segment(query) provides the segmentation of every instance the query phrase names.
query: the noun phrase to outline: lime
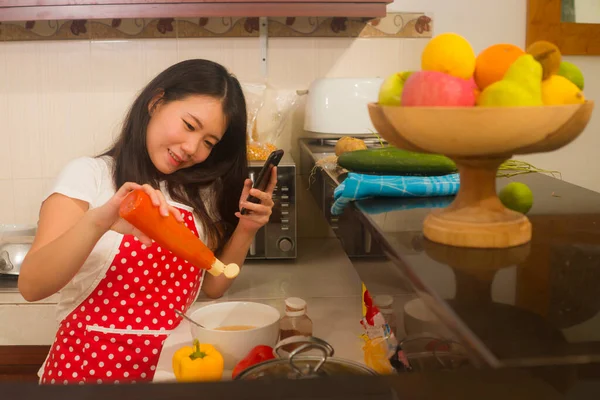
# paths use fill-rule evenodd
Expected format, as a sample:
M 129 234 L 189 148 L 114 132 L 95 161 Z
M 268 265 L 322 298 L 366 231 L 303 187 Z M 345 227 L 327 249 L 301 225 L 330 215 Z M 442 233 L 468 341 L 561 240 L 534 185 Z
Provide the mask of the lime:
M 580 90 L 584 90 L 584 77 L 580 69 L 575 65 L 566 61 L 561 62 L 559 70 L 557 74 L 564 77 L 576 85 Z
M 512 182 L 503 188 L 500 192 L 499 197 L 504 206 L 511 210 L 526 214 L 531 208 L 533 204 L 533 193 L 527 185 L 519 182 Z

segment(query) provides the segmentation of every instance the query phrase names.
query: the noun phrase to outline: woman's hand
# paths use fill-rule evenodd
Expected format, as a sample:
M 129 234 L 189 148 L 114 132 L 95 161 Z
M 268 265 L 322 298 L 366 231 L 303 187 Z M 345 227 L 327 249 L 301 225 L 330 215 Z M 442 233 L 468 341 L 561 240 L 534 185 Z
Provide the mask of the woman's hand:
M 141 185 L 135 183 L 127 182 L 121 186 L 117 192 L 102 206 L 90 211 L 94 215 L 94 220 L 99 227 L 108 230 L 112 230 L 122 234 L 131 234 L 135 236 L 144 244 L 148 246 L 152 245 L 152 240 L 142 232 L 123 219 L 119 215 L 119 207 L 126 196 L 133 190 L 141 189 L 149 195 L 154 206 L 159 207 L 161 215 L 168 216 L 170 212 L 175 216 L 178 221 L 183 222 L 183 218 L 179 210 L 167 204 L 166 200 L 160 190 L 157 190 L 147 184 Z
M 254 233 L 268 222 L 271 215 L 274 203 L 272 199 L 272 195 L 277 182 L 277 166 L 271 170 L 271 175 L 267 187 L 264 192 L 252 188 L 252 182 L 249 178 L 245 181 L 239 205 L 240 210 L 245 207 L 250 212 L 243 216 L 240 212 L 236 212 L 236 216 L 240 219 L 238 227 Z M 250 194 L 260 200 L 259 205 L 245 200 Z

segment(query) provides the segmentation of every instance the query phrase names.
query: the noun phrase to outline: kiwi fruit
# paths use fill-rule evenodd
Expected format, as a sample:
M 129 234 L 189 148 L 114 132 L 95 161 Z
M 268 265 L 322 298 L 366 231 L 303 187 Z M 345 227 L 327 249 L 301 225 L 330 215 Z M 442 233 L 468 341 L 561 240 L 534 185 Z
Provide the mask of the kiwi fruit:
M 528 46 L 525 52 L 531 55 L 542 65 L 543 71 L 543 80 L 548 79 L 549 77 L 558 73 L 562 59 L 561 53 L 557 46 L 547 41 L 537 41 Z

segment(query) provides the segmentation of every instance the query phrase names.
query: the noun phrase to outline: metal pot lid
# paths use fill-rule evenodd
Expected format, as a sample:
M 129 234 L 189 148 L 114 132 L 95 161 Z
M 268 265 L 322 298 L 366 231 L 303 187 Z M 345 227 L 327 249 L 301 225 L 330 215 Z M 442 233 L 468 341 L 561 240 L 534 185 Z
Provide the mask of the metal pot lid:
M 294 336 L 278 342 L 274 349 L 274 353 L 278 358 L 257 364 L 245 370 L 237 376 L 235 380 L 295 379 L 307 379 L 323 377 L 346 375 L 376 375 L 375 371 L 363 365 L 347 360 L 332 357 L 334 352 L 333 348 L 326 342 L 316 337 Z M 281 348 L 291 344 L 300 344 L 300 346 L 292 351 L 287 358 L 282 358 Z M 322 355 L 303 355 L 299 353 L 314 349 L 321 351 Z

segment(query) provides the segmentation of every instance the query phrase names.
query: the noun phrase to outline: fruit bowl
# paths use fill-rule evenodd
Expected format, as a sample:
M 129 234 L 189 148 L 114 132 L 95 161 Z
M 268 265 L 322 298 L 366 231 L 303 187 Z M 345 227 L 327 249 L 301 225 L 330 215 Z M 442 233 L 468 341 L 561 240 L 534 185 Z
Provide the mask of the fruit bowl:
M 433 211 L 425 218 L 423 233 L 431 241 L 453 246 L 483 248 L 505 248 L 521 245 L 531 240 L 531 224 L 525 215 L 508 209 L 501 203 L 496 193 L 496 178 L 498 167 L 513 155 L 553 151 L 566 145 L 579 136 L 589 122 L 594 106 L 591 100 L 582 104 L 570 105 L 520 107 L 418 107 L 384 106 L 372 102 L 368 105 L 370 117 L 379 134 L 391 144 L 405 150 L 446 155 L 457 164 L 460 177 L 460 188 L 453 203 L 446 208 Z

